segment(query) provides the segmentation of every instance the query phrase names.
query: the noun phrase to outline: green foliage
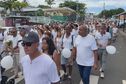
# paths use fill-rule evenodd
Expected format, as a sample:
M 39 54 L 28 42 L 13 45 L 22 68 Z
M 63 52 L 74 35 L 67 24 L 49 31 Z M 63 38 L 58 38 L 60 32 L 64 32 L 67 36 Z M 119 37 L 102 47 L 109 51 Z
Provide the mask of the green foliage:
M 114 15 L 124 12 L 125 10 L 121 8 L 117 8 L 119 9 L 112 9 L 108 10 L 104 10 L 97 16 L 102 17 L 109 18 L 113 16 Z
M 20 2 L 16 0 L 2 0 L 4 1 L 0 1 L 0 7 L 1 7 L 5 8 L 6 12 L 8 9 L 11 13 L 12 11 L 12 9 L 14 9 L 18 11 L 20 11 L 21 8 L 28 6 L 29 5 L 25 2 Z
M 13 3 L 18 0 L 2 0 L 4 1 L 0 1 L 0 7 L 2 7 L 6 9 L 4 10 L 8 10 L 12 11 L 13 7 Z
M 15 1 L 12 6 L 15 10 L 20 12 L 22 8 L 27 7 L 29 5 L 25 2 L 23 2 Z
M 68 7 L 74 10 L 81 15 L 84 15 L 85 14 L 86 4 L 82 3 L 80 3 L 73 1 L 66 1 L 63 3 L 59 4 L 59 7 Z
M 41 9 L 39 9 L 36 13 L 37 16 L 43 16 L 44 15 L 44 11 Z
M 40 5 L 37 7 L 42 8 L 51 8 L 51 7 L 44 5 Z
M 52 3 L 53 5 L 54 3 L 53 4 L 54 0 L 46 0 L 44 1 L 48 3 L 47 4 L 51 7 Z

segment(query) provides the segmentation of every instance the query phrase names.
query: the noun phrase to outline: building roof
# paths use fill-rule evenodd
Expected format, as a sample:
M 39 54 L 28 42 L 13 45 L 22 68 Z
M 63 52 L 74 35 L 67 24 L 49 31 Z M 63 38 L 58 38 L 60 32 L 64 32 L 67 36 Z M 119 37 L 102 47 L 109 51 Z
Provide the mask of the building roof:
M 25 18 L 30 19 L 30 17 L 26 16 L 8 16 L 4 18 L 19 18 L 17 19 L 21 18 Z
M 37 11 L 42 8 L 34 7 L 28 6 L 30 7 L 22 8 L 22 10 L 20 11 L 25 12 L 32 12 L 30 11 L 34 12 L 32 11 Z
M 67 7 L 63 7 L 61 8 L 51 8 L 43 9 L 43 11 L 59 11 L 66 10 L 74 12 L 76 11 L 72 9 Z
M 126 15 L 126 11 L 121 13 L 120 13 L 116 15 L 112 15 L 115 17 L 117 17 L 121 15 Z
M 41 9 L 46 12 L 59 11 L 65 11 L 63 10 L 74 12 L 76 11 L 72 9 L 67 7 L 63 7 L 61 8 L 51 8 Z M 36 11 L 42 8 L 34 7 L 28 6 L 30 7 L 22 8 L 22 12 L 25 12 Z
M 64 8 L 51 8 L 43 9 L 44 13 L 45 12 L 53 13 L 51 12 L 56 13 L 57 12 L 58 13 L 62 13 L 64 15 L 68 15 L 72 13 L 76 13 L 76 11 L 72 9 L 67 7 L 62 7 Z

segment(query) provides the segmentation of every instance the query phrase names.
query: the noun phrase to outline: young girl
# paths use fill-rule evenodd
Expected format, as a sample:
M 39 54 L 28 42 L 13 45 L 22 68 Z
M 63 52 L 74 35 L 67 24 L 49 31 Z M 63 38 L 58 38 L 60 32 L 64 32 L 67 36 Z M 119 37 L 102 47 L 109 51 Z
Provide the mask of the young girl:
M 60 73 L 60 64 L 61 66 L 60 59 L 60 55 L 56 49 L 56 48 L 52 39 L 50 38 L 45 37 L 45 38 L 42 39 L 42 48 L 43 52 L 47 54 L 53 59 L 56 64 L 59 75 Z

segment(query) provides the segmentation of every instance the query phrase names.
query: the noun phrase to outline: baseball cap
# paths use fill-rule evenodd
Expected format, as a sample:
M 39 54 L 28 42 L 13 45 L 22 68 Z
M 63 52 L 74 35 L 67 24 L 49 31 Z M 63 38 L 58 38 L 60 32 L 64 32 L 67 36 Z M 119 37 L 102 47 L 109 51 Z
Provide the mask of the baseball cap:
M 29 32 L 29 33 L 25 35 L 25 38 L 24 36 L 22 40 L 25 42 L 30 42 L 34 43 L 39 42 L 39 37 L 37 33 L 32 31 L 33 32 Z

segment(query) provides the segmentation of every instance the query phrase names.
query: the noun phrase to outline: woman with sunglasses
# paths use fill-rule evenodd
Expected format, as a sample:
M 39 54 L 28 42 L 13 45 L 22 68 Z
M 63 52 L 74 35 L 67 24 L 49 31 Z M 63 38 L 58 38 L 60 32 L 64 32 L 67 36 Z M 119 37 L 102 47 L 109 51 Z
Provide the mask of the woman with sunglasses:
M 60 65 L 61 67 L 60 58 L 60 53 L 59 53 L 57 49 L 56 51 L 56 48 L 52 39 L 50 38 L 45 37 L 45 38 L 42 39 L 42 51 L 47 54 L 53 59 L 56 64 L 59 75 L 60 73 Z

